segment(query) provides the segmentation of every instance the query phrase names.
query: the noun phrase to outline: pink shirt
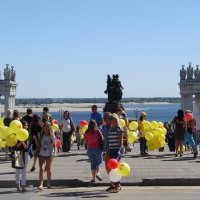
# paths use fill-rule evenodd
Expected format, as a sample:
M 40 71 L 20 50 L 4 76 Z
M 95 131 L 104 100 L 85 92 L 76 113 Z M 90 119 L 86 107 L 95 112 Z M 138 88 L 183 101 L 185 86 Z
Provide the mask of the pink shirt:
M 99 137 L 103 137 L 101 131 L 99 130 L 95 130 L 94 133 L 90 132 L 86 132 L 84 136 L 84 138 L 87 144 L 88 148 L 99 148 L 99 144 L 98 139 Z

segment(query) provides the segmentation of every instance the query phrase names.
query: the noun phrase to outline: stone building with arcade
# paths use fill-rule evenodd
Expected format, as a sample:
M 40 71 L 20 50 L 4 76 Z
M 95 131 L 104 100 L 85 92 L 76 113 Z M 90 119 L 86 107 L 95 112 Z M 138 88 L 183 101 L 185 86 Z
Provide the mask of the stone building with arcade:
M 199 112 L 200 110 L 200 72 L 199 65 L 196 65 L 195 69 L 194 67 L 193 67 L 191 62 L 189 62 L 189 64 L 187 68 L 183 65 L 180 71 L 180 80 L 179 84 L 181 99 L 181 109 L 186 110 L 190 110 L 195 112 Z

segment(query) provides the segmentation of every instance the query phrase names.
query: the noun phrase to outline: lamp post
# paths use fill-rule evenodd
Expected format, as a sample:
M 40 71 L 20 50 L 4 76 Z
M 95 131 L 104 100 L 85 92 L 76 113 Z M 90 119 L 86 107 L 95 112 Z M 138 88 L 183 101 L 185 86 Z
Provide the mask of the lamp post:
M 62 122 L 63 114 L 63 110 L 61 109 L 59 110 L 60 120 L 60 124 Z
M 137 107 L 136 109 L 135 107 L 134 112 L 135 118 L 138 122 L 138 117 L 140 112 Z

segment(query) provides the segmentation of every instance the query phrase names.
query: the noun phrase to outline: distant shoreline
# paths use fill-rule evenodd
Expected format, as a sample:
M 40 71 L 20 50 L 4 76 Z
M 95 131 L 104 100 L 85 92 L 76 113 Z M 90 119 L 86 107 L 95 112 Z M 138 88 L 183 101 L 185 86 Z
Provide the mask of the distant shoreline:
M 71 112 L 91 111 L 91 106 L 95 104 L 98 106 L 98 110 L 101 112 L 102 112 L 105 105 L 105 103 L 61 103 L 54 103 L 50 104 L 42 104 L 38 105 L 34 104 L 18 105 L 15 106 L 15 109 L 22 113 L 25 113 L 27 109 L 28 108 L 32 108 L 33 112 L 42 112 L 43 107 L 48 107 L 50 112 L 57 112 L 67 110 Z M 159 104 L 157 105 L 166 104 L 171 104 L 173 103 L 165 102 L 150 102 L 140 103 L 130 102 L 128 103 L 123 103 L 126 104 L 136 105 L 141 104 L 155 104 L 153 105 Z M 3 105 L 1 105 L 1 109 L 3 112 Z M 173 104 L 175 104 L 174 102 Z M 131 110 L 130 108 L 129 110 Z

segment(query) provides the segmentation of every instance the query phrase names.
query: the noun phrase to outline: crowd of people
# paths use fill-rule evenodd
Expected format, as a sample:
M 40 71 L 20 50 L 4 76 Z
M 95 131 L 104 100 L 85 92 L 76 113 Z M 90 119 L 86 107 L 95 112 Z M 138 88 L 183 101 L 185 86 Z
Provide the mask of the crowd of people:
M 38 189 L 43 191 L 44 173 L 45 171 L 47 174 L 47 188 L 51 188 L 51 167 L 53 159 L 60 151 L 68 153 L 71 151 L 71 138 L 76 136 L 77 149 L 80 150 L 80 145 L 87 149 L 87 154 L 90 161 L 91 169 L 91 183 L 95 183 L 97 178 L 98 181 L 102 181 L 101 173 L 100 170 L 104 159 L 106 172 L 109 176 L 110 169 L 108 167 L 108 163 L 109 159 L 115 159 L 120 161 L 124 153 L 130 152 L 127 134 L 129 121 L 124 111 L 120 108 L 116 110 L 116 113 L 105 112 L 103 116 L 99 113 L 96 105 L 91 106 L 91 115 L 87 130 L 82 138 L 79 132 L 79 127 L 75 125 L 72 118 L 67 110 L 63 112 L 63 119 L 59 125 L 59 129 L 55 133 L 52 129 L 52 119 L 48 107 L 44 107 L 41 116 L 33 113 L 32 109 L 28 108 L 27 110 L 27 114 L 21 118 L 19 112 L 16 110 L 12 111 L 8 110 L 4 119 L 4 125 L 9 126 L 12 120 L 20 120 L 24 129 L 27 129 L 29 133 L 29 140 L 22 142 L 18 141 L 13 148 L 4 147 L 5 156 L 5 160 L 12 160 L 12 167 L 16 169 L 15 177 L 17 190 L 24 192 L 26 191 L 26 176 L 28 157 L 32 158 L 32 166 L 30 170 L 32 172 L 36 170 L 37 159 L 39 163 L 39 184 Z M 166 122 L 165 127 L 167 130 L 166 139 L 170 151 L 174 151 L 176 158 L 178 155 L 183 156 L 183 147 L 185 146 L 193 151 L 193 157 L 196 158 L 198 153 L 197 146 L 200 141 L 200 117 L 197 115 L 188 120 L 185 119 L 185 115 L 192 112 L 188 110 L 184 112 L 183 110 L 178 110 L 177 114 L 174 118 L 171 123 Z M 139 139 L 141 156 L 145 156 L 149 153 L 145 136 L 144 122 L 146 121 L 147 114 L 141 111 L 138 123 L 138 135 Z M 111 182 L 109 187 L 106 191 L 116 193 L 121 190 L 120 182 Z M 119 119 L 123 119 L 126 125 L 122 128 L 119 123 Z

